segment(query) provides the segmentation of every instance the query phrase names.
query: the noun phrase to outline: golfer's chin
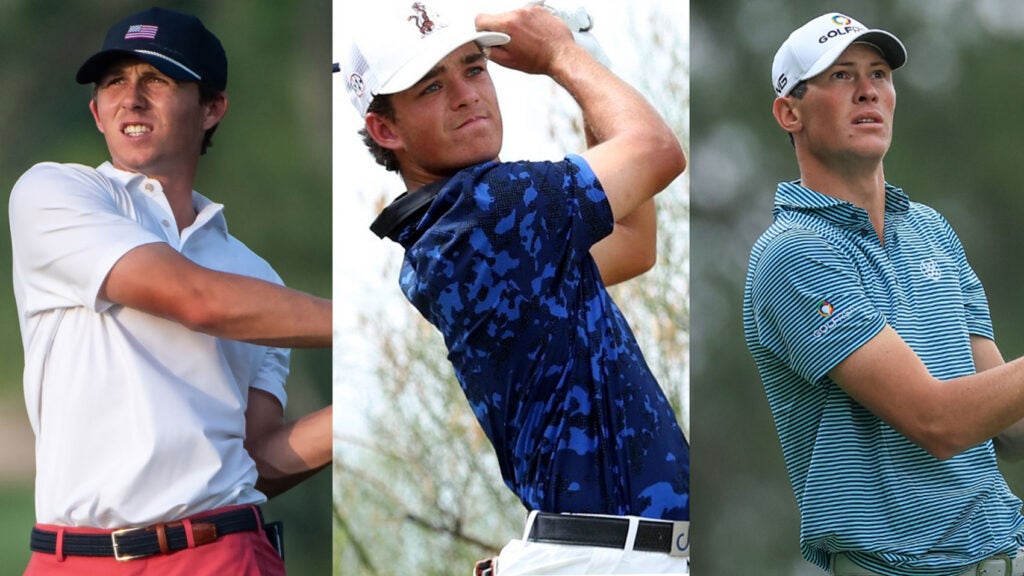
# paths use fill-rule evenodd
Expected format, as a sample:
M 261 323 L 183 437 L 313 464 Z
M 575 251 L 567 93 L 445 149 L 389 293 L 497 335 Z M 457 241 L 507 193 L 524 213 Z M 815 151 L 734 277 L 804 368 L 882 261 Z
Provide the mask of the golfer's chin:
M 452 143 L 452 150 L 456 150 L 457 159 L 451 164 L 461 164 L 465 166 L 474 165 L 496 159 L 502 146 L 502 130 L 495 128 L 495 123 L 489 119 L 483 119 L 463 127 L 457 131 Z
M 468 151 L 460 156 L 449 164 L 449 170 L 446 172 L 454 173 L 464 168 L 496 160 L 501 146 L 474 151 Z

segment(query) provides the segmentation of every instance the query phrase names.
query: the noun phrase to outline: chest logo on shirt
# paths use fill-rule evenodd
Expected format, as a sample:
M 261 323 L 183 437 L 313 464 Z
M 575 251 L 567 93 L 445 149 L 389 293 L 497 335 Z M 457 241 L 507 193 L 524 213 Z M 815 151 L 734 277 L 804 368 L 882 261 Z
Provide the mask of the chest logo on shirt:
M 933 281 L 938 281 L 942 275 L 941 269 L 934 259 L 928 259 L 921 262 L 920 266 L 921 270 L 925 277 Z

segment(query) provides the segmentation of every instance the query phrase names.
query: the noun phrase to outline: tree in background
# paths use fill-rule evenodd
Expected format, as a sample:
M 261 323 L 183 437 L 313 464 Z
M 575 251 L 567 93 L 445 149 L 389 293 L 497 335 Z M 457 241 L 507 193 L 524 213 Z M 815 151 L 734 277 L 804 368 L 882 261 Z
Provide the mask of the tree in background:
M 401 327 L 378 320 L 366 320 L 366 335 L 381 343 L 381 364 L 376 383 L 381 398 L 369 420 L 368 439 L 339 438 L 342 444 L 335 456 L 335 509 L 337 574 L 395 575 L 404 573 L 447 575 L 461 565 L 467 572 L 474 562 L 500 548 L 522 522 L 522 506 L 502 482 L 493 450 L 474 417 L 443 353 L 443 342 L 433 326 L 409 314 Z

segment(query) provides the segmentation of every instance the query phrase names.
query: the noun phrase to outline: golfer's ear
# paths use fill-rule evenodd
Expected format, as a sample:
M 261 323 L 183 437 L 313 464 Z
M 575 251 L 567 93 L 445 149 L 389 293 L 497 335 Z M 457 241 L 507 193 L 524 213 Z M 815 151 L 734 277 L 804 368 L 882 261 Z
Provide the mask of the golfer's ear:
M 772 111 L 776 121 L 782 129 L 791 134 L 798 132 L 802 129 L 802 117 L 801 112 L 798 106 L 798 100 L 791 96 L 777 97 L 773 103 Z
M 365 118 L 365 125 L 368 133 L 378 145 L 384 148 L 393 150 L 402 148 L 403 142 L 401 137 L 393 126 L 393 122 L 382 115 L 373 112 L 369 112 Z

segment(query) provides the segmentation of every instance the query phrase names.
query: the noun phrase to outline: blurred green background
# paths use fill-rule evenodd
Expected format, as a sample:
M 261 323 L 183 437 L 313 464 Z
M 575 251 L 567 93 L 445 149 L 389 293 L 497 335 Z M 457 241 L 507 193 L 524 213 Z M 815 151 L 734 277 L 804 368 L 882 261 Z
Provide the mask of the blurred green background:
M 951 0 L 839 1 L 824 3 L 814 0 L 698 0 L 691 3 L 691 94 L 692 270 L 693 341 L 692 403 L 694 570 L 699 574 L 817 575 L 823 573 L 801 559 L 798 549 L 799 518 L 763 389 L 743 339 L 741 317 L 742 292 L 749 248 L 768 224 L 776 182 L 800 177 L 791 146 L 772 118 L 771 66 L 774 53 L 791 31 L 817 15 L 834 10 L 897 35 L 908 48 L 908 65 L 894 73 L 897 97 L 893 146 L 885 161 L 887 180 L 905 189 L 912 199 L 932 206 L 945 215 L 960 236 L 972 264 L 987 288 L 998 344 L 1007 359 L 1024 355 L 1024 307 L 1017 305 L 1024 274 L 1021 265 L 1024 162 L 1024 111 L 1019 96 L 1024 90 L 1024 15 L 1018 2 L 999 0 L 960 2 Z M 1013 492 L 1024 496 L 1024 464 L 1002 464 Z
M 222 2 L 168 1 L 159 6 L 197 14 L 221 40 L 229 57 L 229 113 L 214 136 L 214 146 L 202 160 L 196 189 L 224 205 L 231 232 L 271 263 L 289 286 L 325 297 L 331 296 L 331 49 L 331 6 L 329 0 L 301 0 L 293 2 Z M 4 136 L 0 165 L 0 190 L 8 191 L 26 168 L 39 161 L 76 162 L 95 166 L 107 159 L 106 147 L 86 108 L 92 87 L 74 83 L 76 68 L 101 46 L 107 28 L 119 19 L 152 6 L 151 2 L 63 0 L 5 0 L 0 3 L 0 120 Z M 0 236 L 0 439 L 4 448 L 0 453 L 0 574 L 19 574 L 28 560 L 28 537 L 33 518 L 33 437 L 26 418 L 21 389 L 22 351 L 10 279 L 10 237 L 6 230 Z M 331 473 L 323 472 L 265 506 L 268 517 L 285 521 L 287 564 L 290 574 L 329 574 L 331 546 Z M 294 351 L 287 416 L 293 418 L 330 402 L 331 351 Z M 2 220 L 7 223 L 6 192 Z

